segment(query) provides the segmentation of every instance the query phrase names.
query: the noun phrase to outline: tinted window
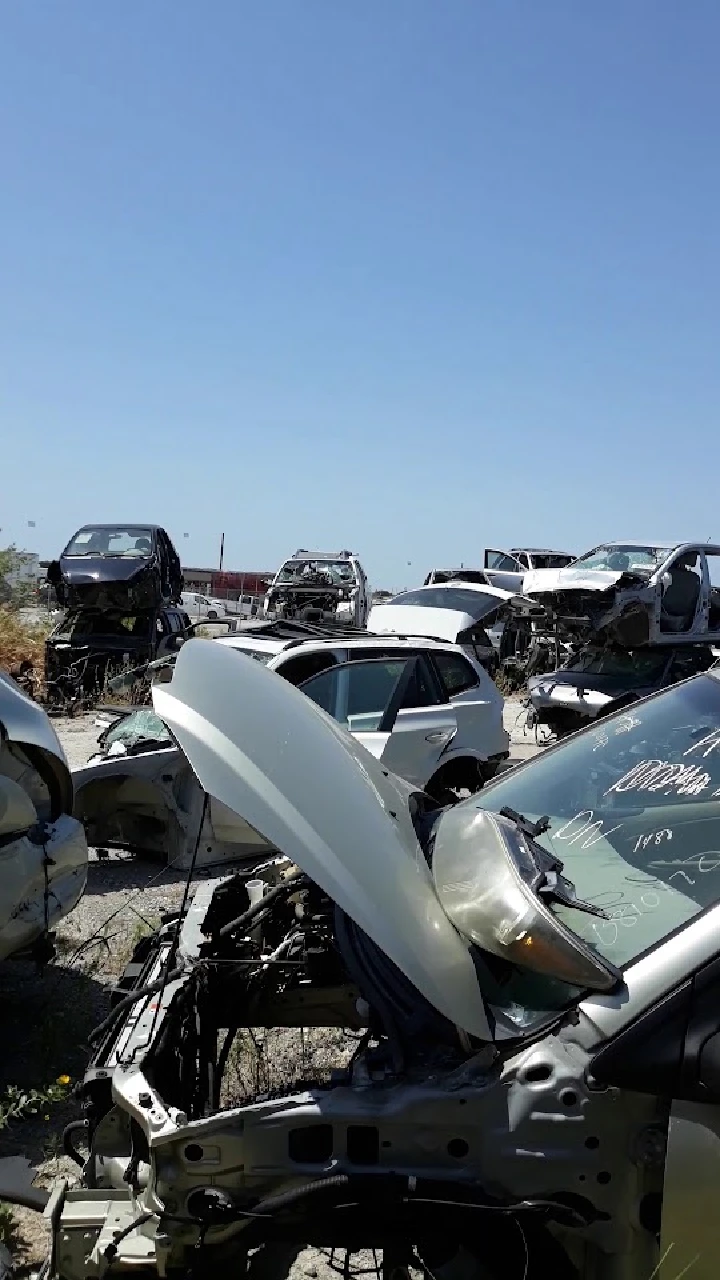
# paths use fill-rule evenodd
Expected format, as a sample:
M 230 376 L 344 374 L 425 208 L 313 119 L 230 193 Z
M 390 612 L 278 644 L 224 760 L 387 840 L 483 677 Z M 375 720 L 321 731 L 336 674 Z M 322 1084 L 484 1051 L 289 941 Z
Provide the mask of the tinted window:
M 378 729 L 388 706 L 404 674 L 408 660 L 377 661 L 339 665 L 314 677 L 303 685 L 303 692 L 343 725 L 352 731 L 372 732 Z
M 407 605 L 450 610 L 466 613 L 474 618 L 484 617 L 490 610 L 497 607 L 501 603 L 500 599 L 480 591 L 470 590 L 452 586 L 444 587 L 438 586 L 419 589 L 405 592 L 395 597 L 389 602 L 393 605 Z
M 487 567 L 495 571 L 515 572 L 519 571 L 519 566 L 518 562 L 514 557 L 502 552 L 496 551 L 487 552 Z
M 433 658 L 438 669 L 445 689 L 450 698 L 476 686 L 479 682 L 479 677 L 469 662 L 459 654 L 435 652 Z
M 539 842 L 563 860 L 565 875 L 574 883 L 578 897 L 605 910 L 607 920 L 562 907 L 553 908 L 566 925 L 621 969 L 720 898 L 720 681 L 706 674 L 685 684 L 675 686 L 638 707 L 617 714 L 562 744 L 474 797 L 477 805 L 496 812 L 507 805 L 533 820 L 547 814 L 551 825 Z
M 294 685 L 299 685 L 313 676 L 334 666 L 338 660 L 330 650 L 317 650 L 311 652 L 299 654 L 283 662 L 276 667 L 277 672 Z

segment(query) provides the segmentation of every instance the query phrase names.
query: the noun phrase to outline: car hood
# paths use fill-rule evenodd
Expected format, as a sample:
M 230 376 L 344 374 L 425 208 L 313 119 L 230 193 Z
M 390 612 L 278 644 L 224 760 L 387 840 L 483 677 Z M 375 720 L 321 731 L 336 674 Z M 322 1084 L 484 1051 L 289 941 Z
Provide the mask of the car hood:
M 596 570 L 579 567 L 568 567 L 563 569 L 538 569 L 526 573 L 523 584 L 524 594 L 531 595 L 569 590 L 605 591 L 615 586 L 624 575 L 623 571 Z
M 128 581 L 152 562 L 153 556 L 137 557 L 121 557 L 84 556 L 80 557 L 61 557 L 59 561 L 60 574 L 67 586 L 81 586 L 104 582 L 121 582 Z
M 152 687 L 153 704 L 183 750 L 204 789 L 245 820 L 300 867 L 373 939 L 432 1005 L 463 1030 L 486 1041 L 492 1038 L 469 948 L 442 910 L 408 810 L 413 789 L 383 768 L 358 742 L 290 683 L 261 664 L 210 640 L 192 639 L 179 651 L 171 683 Z

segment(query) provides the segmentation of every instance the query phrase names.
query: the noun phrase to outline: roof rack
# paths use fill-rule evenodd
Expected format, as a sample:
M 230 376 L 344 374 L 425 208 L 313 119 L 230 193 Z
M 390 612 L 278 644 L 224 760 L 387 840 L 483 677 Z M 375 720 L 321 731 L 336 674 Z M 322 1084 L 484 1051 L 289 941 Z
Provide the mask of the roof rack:
M 276 638 L 289 641 L 292 646 L 314 639 L 359 639 L 380 640 L 390 643 L 397 640 L 423 642 L 428 640 L 444 644 L 453 643 L 448 641 L 447 637 L 389 632 L 373 632 L 362 629 L 327 623 L 323 625 L 287 619 L 263 623 L 250 627 L 246 627 L 234 634 L 238 636 L 257 637 L 264 639 Z
M 312 551 L 307 549 L 299 548 L 290 559 L 306 558 L 312 560 L 348 560 L 352 557 L 353 553 L 347 550 L 343 550 L 338 552 L 332 551 Z

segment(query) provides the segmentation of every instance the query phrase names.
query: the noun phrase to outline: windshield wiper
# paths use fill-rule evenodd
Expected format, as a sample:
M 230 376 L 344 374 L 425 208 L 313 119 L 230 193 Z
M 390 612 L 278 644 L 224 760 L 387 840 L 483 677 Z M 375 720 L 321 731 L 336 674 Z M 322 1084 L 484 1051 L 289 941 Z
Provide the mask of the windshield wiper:
M 522 814 L 509 807 L 503 807 L 498 813 L 513 824 L 524 839 L 526 848 L 538 873 L 538 878 L 533 890 L 549 904 L 556 904 L 579 910 L 603 919 L 610 919 L 606 911 L 578 898 L 573 883 L 561 874 L 565 865 L 556 855 L 543 848 L 536 840 L 550 829 L 550 819 L 546 814 L 533 823 Z

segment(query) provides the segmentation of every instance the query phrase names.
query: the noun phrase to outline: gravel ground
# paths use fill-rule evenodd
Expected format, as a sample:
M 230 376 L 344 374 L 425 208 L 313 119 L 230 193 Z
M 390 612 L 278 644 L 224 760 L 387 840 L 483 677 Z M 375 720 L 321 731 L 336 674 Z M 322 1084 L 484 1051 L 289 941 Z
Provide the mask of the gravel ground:
M 80 1080 L 87 1058 L 87 1035 L 108 1011 L 107 985 L 115 980 L 127 961 L 138 937 L 156 922 L 161 914 L 180 907 L 184 881 L 183 874 L 118 852 L 101 858 L 91 849 L 87 887 L 83 899 L 57 930 L 57 959 L 41 976 L 29 963 L 10 961 L 1 966 L 0 1006 L 5 1027 L 16 1027 L 20 1033 L 6 1037 L 0 1069 L 0 1091 L 21 1084 L 23 1088 L 43 1090 L 61 1075 Z M 59 1174 L 74 1180 L 78 1168 L 62 1153 L 61 1136 L 64 1126 L 77 1115 L 75 1104 L 70 1101 L 43 1108 L 38 1115 L 0 1130 L 0 1156 L 23 1155 L 38 1169 L 37 1183 L 48 1187 Z M 329 1280 L 342 1270 L 342 1257 L 334 1261 L 328 1251 L 309 1249 L 296 1253 L 268 1256 L 266 1274 L 274 1279 L 288 1274 L 294 1280 L 304 1276 Z M 17 1209 L 14 1248 L 20 1278 L 29 1276 L 45 1254 L 46 1234 L 42 1217 L 29 1211 Z M 90 715 L 76 720 L 53 721 L 73 768 L 84 764 L 94 749 L 99 731 Z M 505 725 L 511 735 L 511 759 L 520 761 L 538 752 L 533 735 L 524 732 L 522 704 L 514 698 L 505 700 Z M 333 1057 L 340 1046 L 334 1032 L 331 1037 Z M 373 1266 L 370 1255 L 354 1265 Z M 282 1057 L 287 1056 L 287 1047 L 282 1040 Z

